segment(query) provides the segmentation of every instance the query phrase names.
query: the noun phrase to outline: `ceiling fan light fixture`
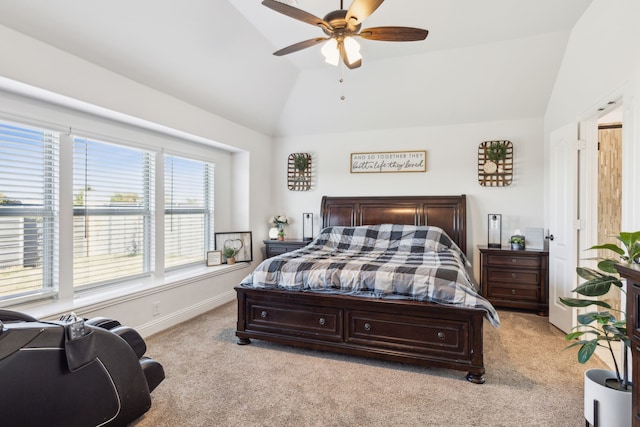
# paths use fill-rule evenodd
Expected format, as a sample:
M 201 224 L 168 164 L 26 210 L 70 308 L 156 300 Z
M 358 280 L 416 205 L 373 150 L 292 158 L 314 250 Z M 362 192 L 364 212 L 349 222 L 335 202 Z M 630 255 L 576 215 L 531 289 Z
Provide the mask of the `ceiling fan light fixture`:
M 321 53 L 325 56 L 325 62 L 326 62 L 332 65 L 337 66 L 339 62 L 339 53 L 337 41 L 334 38 L 330 38 L 323 46 L 321 49 Z
M 320 28 L 327 37 L 319 37 L 295 43 L 273 53 L 277 56 L 281 56 L 314 46 L 326 40 L 321 50 L 326 62 L 337 66 L 341 61 L 350 69 L 355 69 L 361 66 L 362 58 L 360 51 L 360 44 L 350 36 L 360 37 L 368 40 L 379 41 L 404 42 L 424 40 L 428 34 L 427 30 L 417 28 L 397 26 L 370 27 L 361 30 L 362 22 L 379 8 L 385 0 L 352 0 L 351 5 L 346 11 L 343 6 L 343 0 L 340 1 L 340 10 L 330 11 L 323 19 L 290 4 L 297 0 L 262 0 L 263 5 L 277 12 L 297 20 Z
M 362 59 L 360 52 L 360 46 L 358 42 L 354 38 L 350 37 L 345 37 L 344 41 L 344 45 L 347 57 L 348 63 L 352 64 Z

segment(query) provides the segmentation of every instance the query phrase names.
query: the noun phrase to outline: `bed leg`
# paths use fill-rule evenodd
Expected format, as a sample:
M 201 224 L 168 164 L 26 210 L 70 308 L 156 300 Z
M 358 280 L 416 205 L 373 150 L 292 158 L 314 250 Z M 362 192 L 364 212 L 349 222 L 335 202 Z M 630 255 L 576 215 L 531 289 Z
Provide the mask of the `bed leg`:
M 247 345 L 251 343 L 251 342 L 249 338 L 238 338 L 237 344 L 240 345 Z
M 485 382 L 484 375 L 482 374 L 475 374 L 471 372 L 470 372 L 466 375 L 466 379 L 470 382 L 474 383 L 475 384 L 484 384 Z

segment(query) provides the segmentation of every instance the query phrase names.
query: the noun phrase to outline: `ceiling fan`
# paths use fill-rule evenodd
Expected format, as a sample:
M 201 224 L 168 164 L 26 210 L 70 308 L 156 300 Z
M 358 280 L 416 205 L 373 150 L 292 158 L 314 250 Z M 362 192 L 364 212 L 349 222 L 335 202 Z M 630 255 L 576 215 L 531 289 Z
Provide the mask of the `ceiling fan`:
M 392 26 L 366 28 L 361 30 L 362 22 L 369 16 L 382 4 L 384 0 L 354 0 L 348 10 L 343 9 L 343 0 L 340 1 L 340 9 L 330 12 L 322 19 L 315 16 L 305 11 L 276 0 L 263 0 L 262 5 L 290 17 L 321 28 L 328 37 L 319 37 L 299 42 L 274 52 L 275 56 L 281 56 L 313 46 L 322 42 L 327 41 L 321 50 L 327 62 L 336 66 L 341 59 L 348 68 L 353 69 L 361 66 L 361 56 L 359 52 L 359 45 L 353 37 L 359 37 L 370 40 L 399 42 L 424 40 L 428 34 L 427 30 L 416 28 Z

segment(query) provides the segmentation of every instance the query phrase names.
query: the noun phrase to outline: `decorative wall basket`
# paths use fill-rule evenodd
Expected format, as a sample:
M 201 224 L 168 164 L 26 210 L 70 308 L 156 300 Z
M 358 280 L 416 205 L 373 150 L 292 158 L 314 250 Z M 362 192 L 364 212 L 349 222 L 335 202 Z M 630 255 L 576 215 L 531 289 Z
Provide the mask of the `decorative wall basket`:
M 312 156 L 308 153 L 293 153 L 289 155 L 288 160 L 287 177 L 288 189 L 292 191 L 308 191 L 311 189 L 312 177 Z
M 504 140 L 498 140 L 496 141 L 485 141 L 480 144 L 478 148 L 478 180 L 481 186 L 495 187 L 510 186 L 513 176 L 513 145 L 510 141 Z

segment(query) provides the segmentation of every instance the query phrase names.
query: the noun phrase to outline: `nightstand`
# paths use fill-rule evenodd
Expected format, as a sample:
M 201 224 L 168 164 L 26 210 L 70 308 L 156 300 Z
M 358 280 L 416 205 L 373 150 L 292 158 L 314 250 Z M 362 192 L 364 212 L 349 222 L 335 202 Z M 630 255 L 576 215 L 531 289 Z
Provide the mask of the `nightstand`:
M 262 240 L 266 246 L 266 258 L 268 258 L 288 252 L 301 248 L 312 242 L 311 241 L 293 240 L 286 240 L 282 241 L 278 240 Z
M 519 250 L 512 250 L 508 247 L 498 248 L 489 248 L 485 246 L 479 246 L 481 261 L 481 294 L 497 307 L 517 308 L 537 311 L 539 315 L 548 315 L 548 251 L 531 249 Z

